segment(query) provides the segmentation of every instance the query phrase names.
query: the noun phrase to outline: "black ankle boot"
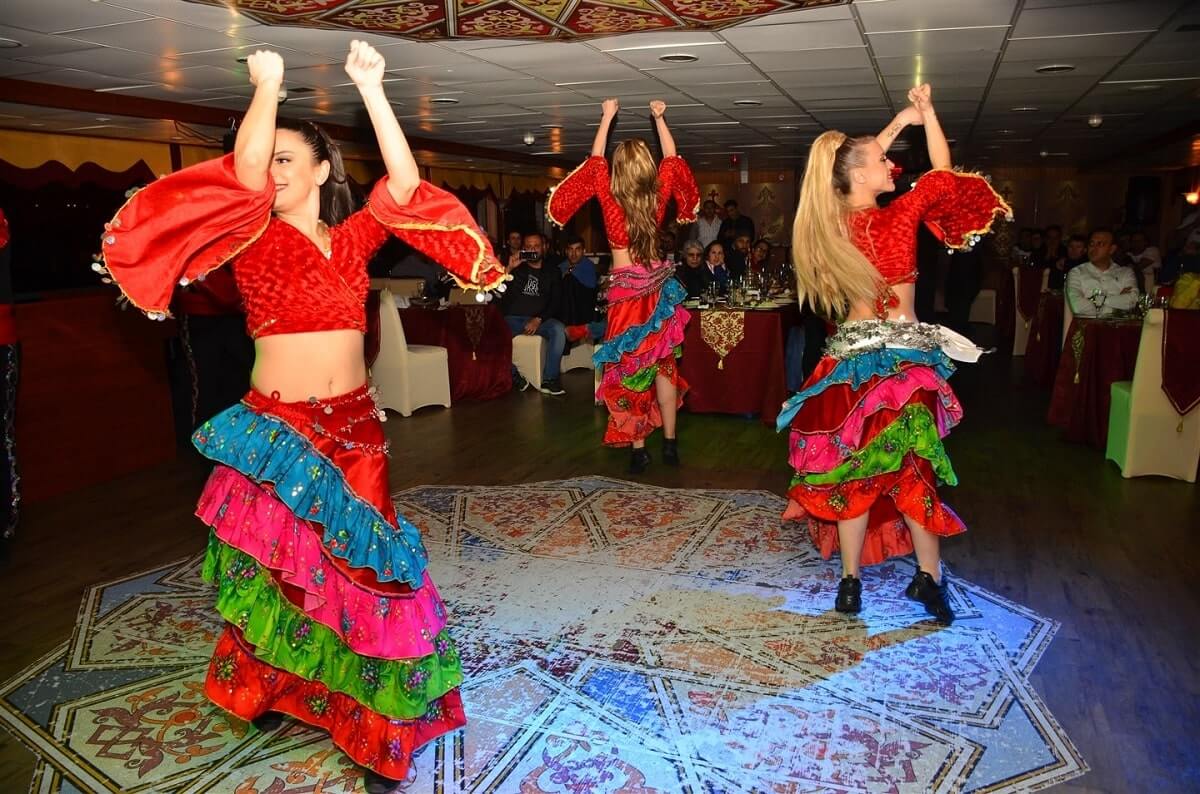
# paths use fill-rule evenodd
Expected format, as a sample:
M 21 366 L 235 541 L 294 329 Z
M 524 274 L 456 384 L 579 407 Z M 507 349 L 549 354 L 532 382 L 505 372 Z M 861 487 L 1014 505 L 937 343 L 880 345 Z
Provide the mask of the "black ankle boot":
M 410 764 L 409 773 L 404 780 L 396 780 L 384 777 L 370 769 L 365 769 L 364 780 L 364 789 L 369 794 L 392 794 L 406 790 L 415 780 L 415 767 Z
M 673 466 L 679 466 L 680 462 L 677 439 L 671 438 L 663 438 L 662 460 L 665 464 Z
M 950 625 L 956 617 L 946 601 L 944 585 L 939 585 L 930 574 L 924 571 L 918 571 L 915 575 L 905 591 L 907 597 L 923 604 L 926 610 L 939 624 Z
M 283 714 L 269 710 L 253 720 L 252 723 L 256 729 L 262 732 L 270 732 L 276 730 L 282 725 L 283 719 Z
M 645 472 L 651 461 L 650 453 L 644 448 L 633 448 L 629 468 L 629 473 L 637 475 Z
M 859 613 L 862 607 L 861 603 L 862 583 L 858 577 L 847 575 L 840 580 L 835 605 L 835 610 L 844 613 Z

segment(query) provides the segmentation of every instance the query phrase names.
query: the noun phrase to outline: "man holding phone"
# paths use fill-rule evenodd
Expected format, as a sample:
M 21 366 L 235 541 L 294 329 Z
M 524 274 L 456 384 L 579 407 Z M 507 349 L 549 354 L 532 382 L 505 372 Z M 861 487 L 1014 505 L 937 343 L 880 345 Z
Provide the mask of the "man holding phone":
M 541 336 L 547 345 L 547 354 L 540 391 L 546 394 L 557 395 L 566 394 L 560 383 L 560 368 L 566 342 L 565 326 L 556 317 L 559 311 L 561 299 L 560 272 L 556 269 L 544 268 L 545 241 L 541 233 L 524 234 L 520 257 L 520 264 L 511 271 L 512 279 L 503 295 L 501 307 L 513 337 L 523 334 Z M 523 391 L 531 385 L 514 369 L 514 387 Z

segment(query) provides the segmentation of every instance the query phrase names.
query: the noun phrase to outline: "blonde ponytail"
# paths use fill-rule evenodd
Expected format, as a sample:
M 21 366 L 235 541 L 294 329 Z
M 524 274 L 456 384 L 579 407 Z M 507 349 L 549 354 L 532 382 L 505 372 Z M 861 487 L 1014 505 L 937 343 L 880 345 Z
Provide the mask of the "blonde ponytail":
M 885 285 L 878 272 L 848 238 L 846 218 L 850 168 L 860 165 L 860 158 L 855 149 L 871 139 L 849 138 L 839 131 L 828 131 L 819 136 L 811 146 L 793 227 L 792 249 L 799 301 L 809 303 L 818 313 L 831 318 L 843 317 L 853 303 L 874 304 Z

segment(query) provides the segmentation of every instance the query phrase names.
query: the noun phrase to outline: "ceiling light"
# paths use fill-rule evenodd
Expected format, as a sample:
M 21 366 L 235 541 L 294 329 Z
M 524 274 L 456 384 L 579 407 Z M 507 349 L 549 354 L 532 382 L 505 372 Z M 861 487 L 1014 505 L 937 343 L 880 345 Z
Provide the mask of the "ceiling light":
M 1077 68 L 1071 64 L 1057 63 L 1037 67 L 1034 71 L 1040 74 L 1060 74 L 1073 71 Z
M 0 37 L 0 48 L 17 48 L 23 46 L 21 42 L 10 38 Z
M 101 116 L 99 117 L 95 117 L 95 120 L 99 122 L 106 122 L 111 120 L 111 118 L 109 117 L 105 117 Z
M 459 99 L 452 97 L 435 97 L 430 99 L 430 104 L 441 105 L 454 105 L 459 103 Z
M 1036 112 L 1040 111 L 1040 108 L 1035 106 L 1019 106 L 1010 108 L 1011 112 L 1023 113 L 1030 112 Z
M 995 134 L 1002 135 L 1010 135 L 1015 133 L 1015 130 L 1009 129 L 999 129 L 994 131 Z
M 796 131 L 800 129 L 798 126 L 792 125 L 784 125 L 776 128 L 781 131 Z
M 1194 191 L 1190 191 L 1192 192 L 1185 193 L 1184 196 L 1185 201 L 1190 205 L 1195 205 L 1200 203 L 1200 193 Z
M 526 146 L 532 146 L 535 141 L 535 137 L 534 132 L 528 131 L 523 134 L 523 141 Z
M 762 104 L 761 100 L 747 99 L 741 99 L 739 100 L 735 100 L 733 104 L 736 106 L 748 107 L 761 106 Z
M 676 52 L 678 53 L 669 53 L 659 56 L 658 60 L 665 63 L 675 64 L 690 63 L 695 62 L 699 60 L 698 56 L 690 53 Z
M 1143 92 L 1159 90 L 1162 85 L 1154 84 L 1142 84 L 1138 85 L 1131 85 L 1128 90 L 1135 92 Z
M 1099 128 L 1104 123 L 1104 118 L 1099 114 L 1093 114 L 1087 118 L 1087 124 L 1092 128 Z
M 540 127 L 545 129 L 560 130 L 562 129 L 562 125 L 556 124 L 544 124 Z

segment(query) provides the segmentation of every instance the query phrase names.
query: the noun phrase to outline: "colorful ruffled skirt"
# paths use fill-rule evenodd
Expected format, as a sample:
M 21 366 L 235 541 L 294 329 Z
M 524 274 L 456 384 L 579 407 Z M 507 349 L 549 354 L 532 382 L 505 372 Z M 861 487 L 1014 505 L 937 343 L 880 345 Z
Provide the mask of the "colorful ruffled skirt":
M 663 423 L 655 389 L 656 378 L 661 376 L 674 383 L 678 396 L 677 407 L 681 406 L 688 387 L 678 370 L 677 363 L 690 314 L 680 305 L 686 298 L 686 290 L 672 277 L 673 269 L 667 262 L 648 270 L 637 266 L 613 272 L 608 292 L 607 327 L 605 339 L 593 352 L 594 366 L 603 373 L 596 395 L 608 407 L 609 419 L 603 441 L 609 446 L 625 446 L 644 439 Z
M 941 441 L 962 418 L 962 408 L 946 380 L 955 371 L 951 359 L 938 344 L 945 330 L 933 325 L 869 322 L 844 324 L 829 342 L 827 352 L 800 391 L 786 402 L 777 422 L 780 430 L 790 427 L 789 460 L 794 472 L 784 519 L 807 520 L 812 541 L 827 560 L 838 548 L 837 522 L 870 514 L 861 560 L 864 566 L 911 553 L 914 545 L 904 515 L 938 536 L 958 535 L 966 529 L 959 517 L 939 499 L 936 486 L 958 482 Z M 888 326 L 902 326 L 905 346 L 888 346 Z M 872 336 L 866 345 L 859 344 L 866 332 Z
M 404 779 L 416 748 L 466 723 L 458 688 L 462 681 L 461 663 L 446 627 L 446 609 L 426 571 L 427 557 L 417 528 L 395 513 L 389 494 L 385 437 L 373 398 L 366 386 L 340 397 L 287 404 L 253 391 L 240 403 L 203 424 L 192 439 L 199 450 L 216 463 L 196 513 L 211 528 L 202 575 L 217 587 L 217 608 L 227 624 L 214 653 L 204 685 L 209 699 L 243 720 L 253 720 L 268 711 L 282 712 L 328 732 L 335 744 L 356 762 L 389 778 Z

